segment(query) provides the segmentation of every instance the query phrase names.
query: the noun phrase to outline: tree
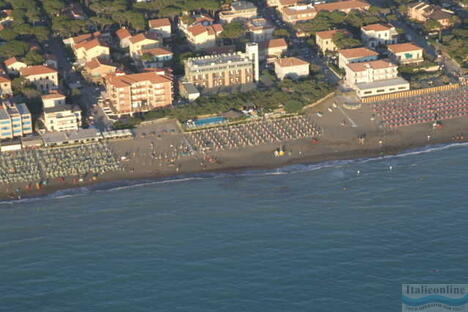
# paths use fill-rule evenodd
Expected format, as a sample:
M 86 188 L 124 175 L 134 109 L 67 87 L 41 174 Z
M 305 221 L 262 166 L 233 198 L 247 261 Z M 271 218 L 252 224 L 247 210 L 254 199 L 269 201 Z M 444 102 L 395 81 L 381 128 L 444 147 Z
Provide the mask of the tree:
M 289 38 L 291 35 L 288 30 L 284 29 L 277 29 L 273 32 L 273 36 L 278 37 L 280 37 Z
M 25 56 L 24 60 L 26 64 L 31 65 L 36 65 L 43 64 L 45 60 L 44 56 L 36 50 L 30 50 Z
M 335 33 L 332 39 L 334 43 L 337 47 L 339 49 L 345 49 L 358 47 L 362 45 L 360 40 L 356 39 L 352 37 L 348 34 L 342 32 L 339 32 Z
M 10 28 L 7 28 L 0 31 L 0 38 L 6 41 L 10 41 L 15 39 L 18 35 L 18 33 L 17 32 Z
M 4 58 L 7 58 L 15 56 L 22 56 L 26 54 L 30 47 L 29 43 L 28 43 L 21 41 L 15 40 L 11 40 L 13 41 L 9 41 L 0 47 L 0 56 Z
M 430 19 L 424 24 L 424 29 L 425 27 L 426 31 L 430 32 L 441 29 L 442 25 L 436 20 L 432 19 Z
M 237 21 L 234 21 L 222 27 L 225 28 L 221 34 L 222 39 L 223 38 L 230 39 L 237 39 L 244 36 L 246 32 L 244 26 L 241 22 Z

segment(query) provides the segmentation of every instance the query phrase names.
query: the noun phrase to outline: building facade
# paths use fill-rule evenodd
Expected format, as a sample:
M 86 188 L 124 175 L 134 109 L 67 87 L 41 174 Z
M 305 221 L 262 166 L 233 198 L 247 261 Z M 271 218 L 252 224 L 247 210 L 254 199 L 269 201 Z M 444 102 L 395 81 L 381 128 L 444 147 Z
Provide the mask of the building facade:
M 361 38 L 365 45 L 371 48 L 374 48 L 380 45 L 384 45 L 395 44 L 398 42 L 398 33 L 395 27 L 391 25 L 387 24 L 372 24 L 361 27 Z
M 424 62 L 423 52 L 423 48 L 420 47 L 412 43 L 401 43 L 399 44 L 388 45 L 389 57 L 395 62 L 399 64 L 418 64 Z
M 239 0 L 241 1 L 235 1 L 231 3 L 229 10 L 226 10 L 219 12 L 219 18 L 222 23 L 229 23 L 235 20 L 247 20 L 253 18 L 257 16 L 257 8 L 252 2 Z
M 146 112 L 157 108 L 166 107 L 172 104 L 172 88 L 173 90 L 172 80 L 168 77 L 155 72 L 145 72 L 143 73 L 120 75 L 113 75 L 108 77 L 106 81 L 106 98 L 114 114 L 119 115 L 132 115 L 135 113 Z
M 366 97 L 410 90 L 409 82 L 398 76 L 398 66 L 387 60 L 376 60 L 374 61 L 359 63 L 350 63 L 345 66 L 346 73 L 345 80 L 345 84 L 356 91 L 356 94 L 360 97 Z
M 415 2 L 417 3 L 409 4 L 407 14 L 409 18 L 423 23 L 431 19 L 437 21 L 441 24 L 442 28 L 448 28 L 453 26 L 452 17 L 454 16 L 454 12 L 447 10 L 441 8 L 435 5 L 424 2 Z
M 10 139 L 16 137 L 20 137 L 32 133 L 32 120 L 31 115 L 26 105 L 22 103 L 18 104 L 6 103 L 6 102 L 0 105 L 0 139 Z
M 236 85 L 240 85 L 255 82 L 259 80 L 259 55 L 258 44 L 254 43 L 247 44 L 245 53 L 240 52 L 228 54 L 221 54 L 201 57 L 189 58 L 185 63 L 185 81 L 189 82 L 198 87 L 207 88 L 212 88 Z
M 52 90 L 57 90 L 59 85 L 58 76 L 58 71 L 52 68 L 46 66 L 40 65 L 34 66 L 29 66 L 20 70 L 21 75 L 27 80 L 32 83 L 36 86 L 38 90 L 42 91 L 44 93 L 48 93 Z
M 294 24 L 301 21 L 305 21 L 313 19 L 317 14 L 317 10 L 313 5 L 309 4 L 299 4 L 292 6 L 287 6 L 283 7 L 278 10 L 282 17 L 283 21 L 288 22 L 286 23 Z
M 249 33 L 250 33 L 251 41 L 256 42 L 263 42 L 272 39 L 273 33 L 275 29 L 275 27 L 269 22 L 266 19 L 262 18 L 256 18 L 249 20 L 247 24 L 246 23 Z
M 335 30 L 331 30 L 327 31 L 316 32 L 316 43 L 321 51 L 323 52 L 321 53 L 325 53 L 328 51 L 337 51 L 338 49 L 333 40 L 333 38 L 336 34 L 340 32 L 344 34 L 349 34 L 349 32 L 343 29 L 339 29 Z
M 345 68 L 346 64 L 352 63 L 363 62 L 367 62 L 377 60 L 379 54 L 371 49 L 361 47 L 359 48 L 343 49 L 338 51 L 338 59 L 339 63 L 338 64 L 340 68 Z
M 282 80 L 285 78 L 290 78 L 295 79 L 308 76 L 310 72 L 309 68 L 310 64 L 304 60 L 294 57 L 288 57 L 286 58 L 281 58 L 275 61 L 274 66 L 275 64 L 275 73 L 278 79 Z
M 172 28 L 171 21 L 167 18 L 160 18 L 158 19 L 153 19 L 148 21 L 149 27 L 151 32 L 154 32 L 158 34 L 163 38 L 170 38 L 172 33 Z

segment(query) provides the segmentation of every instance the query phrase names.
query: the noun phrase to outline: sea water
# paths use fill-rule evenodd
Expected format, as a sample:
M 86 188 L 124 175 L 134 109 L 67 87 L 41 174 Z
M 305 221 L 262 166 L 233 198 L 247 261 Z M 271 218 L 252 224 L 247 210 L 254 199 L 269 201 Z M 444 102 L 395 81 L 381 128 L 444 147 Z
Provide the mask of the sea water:
M 401 283 L 468 283 L 468 191 L 468 145 L 448 145 L 382 158 L 296 166 L 269 171 L 194 176 L 110 189 L 77 189 L 40 199 L 0 203 L 0 311 L 334 311 L 398 311 L 401 306 Z

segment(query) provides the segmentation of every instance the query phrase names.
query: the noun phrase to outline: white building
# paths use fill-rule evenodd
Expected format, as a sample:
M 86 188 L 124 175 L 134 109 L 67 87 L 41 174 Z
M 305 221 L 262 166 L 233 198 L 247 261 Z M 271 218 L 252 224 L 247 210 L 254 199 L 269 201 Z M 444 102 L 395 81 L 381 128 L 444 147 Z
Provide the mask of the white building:
M 301 59 L 294 57 L 288 57 L 286 58 L 280 58 L 274 62 L 275 68 L 275 73 L 278 78 L 282 80 L 285 78 L 290 78 L 295 79 L 308 76 L 310 72 L 309 63 Z
M 370 49 L 362 47 L 358 47 L 360 48 L 355 48 L 338 50 L 338 58 L 339 64 L 338 64 L 340 68 L 345 68 L 346 64 L 360 62 L 367 62 L 377 60 L 379 54 L 376 52 Z
M 54 93 L 42 96 L 43 108 L 43 112 L 42 117 L 45 127 L 47 131 L 65 131 L 78 130 L 81 126 L 82 121 L 81 114 L 81 110 L 77 107 L 72 108 L 65 104 L 65 96 L 59 93 Z
M 379 23 L 375 24 L 368 25 L 361 27 L 361 38 L 368 47 L 374 48 L 380 45 L 386 45 L 393 44 L 397 43 L 398 39 L 398 33 L 393 25 Z
M 345 67 L 346 72 L 345 83 L 350 88 L 354 89 L 359 97 L 365 97 L 385 94 L 389 93 L 405 91 L 410 89 L 409 82 L 398 76 L 398 66 L 387 60 L 375 60 L 375 61 L 356 63 L 348 63 Z

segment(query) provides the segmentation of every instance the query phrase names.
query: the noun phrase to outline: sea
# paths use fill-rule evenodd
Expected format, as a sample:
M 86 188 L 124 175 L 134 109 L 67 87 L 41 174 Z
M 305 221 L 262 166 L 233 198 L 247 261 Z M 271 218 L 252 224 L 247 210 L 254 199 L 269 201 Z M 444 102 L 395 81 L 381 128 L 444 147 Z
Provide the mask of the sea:
M 298 165 L 272 170 L 196 175 L 162 180 L 130 182 L 57 192 L 47 197 L 0 203 L 0 311 L 237 311 L 401 311 L 401 292 L 403 283 L 468 283 L 468 144 L 451 144 L 434 146 L 385 157 Z

